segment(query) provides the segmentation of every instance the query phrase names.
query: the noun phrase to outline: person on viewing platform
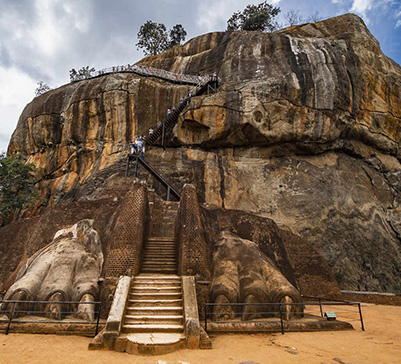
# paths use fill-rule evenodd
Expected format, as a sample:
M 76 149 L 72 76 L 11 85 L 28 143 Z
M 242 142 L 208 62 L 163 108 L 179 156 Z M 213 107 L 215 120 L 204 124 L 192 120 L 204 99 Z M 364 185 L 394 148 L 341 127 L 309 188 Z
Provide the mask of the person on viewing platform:
M 180 100 L 181 105 L 184 101 L 184 98 L 182 96 L 180 99 Z
M 168 107 L 167 113 L 167 117 L 170 117 L 171 113 L 171 109 L 169 108 Z
M 158 125 L 159 128 L 162 124 L 162 123 L 159 119 L 157 126 Z
M 150 128 L 149 131 L 149 136 L 151 136 L 152 135 L 154 131 L 153 128 Z
M 130 144 L 131 155 L 132 154 L 136 154 L 136 144 L 133 140 Z

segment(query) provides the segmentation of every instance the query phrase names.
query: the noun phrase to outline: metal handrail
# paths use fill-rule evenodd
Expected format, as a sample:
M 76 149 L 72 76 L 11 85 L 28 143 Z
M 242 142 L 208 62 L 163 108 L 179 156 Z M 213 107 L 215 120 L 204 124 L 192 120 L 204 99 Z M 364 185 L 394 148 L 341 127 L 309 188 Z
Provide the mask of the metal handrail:
M 208 316 L 213 315 L 213 312 L 208 312 L 208 307 L 221 306 L 259 306 L 278 307 L 280 318 L 281 333 L 284 334 L 283 312 L 282 309 L 283 306 L 319 306 L 321 315 L 323 318 L 323 313 L 322 306 L 358 306 L 359 321 L 361 322 L 361 327 L 362 331 L 365 331 L 361 307 L 361 304 L 357 302 L 321 302 L 322 298 L 320 298 L 319 303 L 311 303 L 307 302 L 299 303 L 204 303 L 204 323 L 205 331 L 207 331 Z M 253 312 L 253 314 L 277 314 L 277 311 L 262 311 L 260 312 Z M 246 313 L 236 313 L 236 315 L 243 315 Z M 223 322 L 221 321 L 214 321 L 209 319 L 209 321 L 214 322 Z M 230 321 L 224 321 L 227 322 L 232 322 Z
M 7 321 L 8 322 L 6 330 L 4 335 L 8 335 L 12 321 L 16 312 L 21 313 L 28 313 L 33 314 L 47 313 L 44 311 L 36 311 L 32 309 L 26 310 L 20 310 L 16 311 L 15 307 L 17 303 L 26 304 L 49 304 L 47 303 L 56 304 L 65 304 L 70 305 L 74 304 L 78 305 L 85 304 L 93 304 L 98 307 L 98 310 L 90 311 L 96 315 L 97 315 L 95 334 L 95 337 L 98 333 L 99 327 L 99 323 L 101 312 L 101 302 L 98 301 L 94 302 L 67 301 L 36 301 L 14 300 L 0 300 L 0 303 L 12 304 L 11 310 L 9 311 L 0 308 L 0 314 L 4 313 L 5 314 L 10 313 L 9 317 Z M 40 321 L 40 323 L 53 323 L 57 322 L 62 324 L 63 322 L 59 320 L 48 320 L 44 321 Z M 78 313 L 72 311 L 65 311 L 61 312 L 65 314 Z M 30 320 L 26 320 L 23 322 L 31 322 Z M 4 322 L 4 320 L 0 320 L 0 322 Z M 93 322 L 89 322 L 89 324 L 93 324 Z M 70 324 L 71 320 L 67 323 Z M 39 322 L 36 319 L 35 322 Z M 82 323 L 81 319 L 79 322 Z
M 134 73 L 142 75 L 155 77 L 163 79 L 171 82 L 178 83 L 198 85 L 200 82 L 205 83 L 206 80 L 210 80 L 210 76 L 206 75 L 202 76 L 191 75 L 171 72 L 161 69 L 135 64 L 132 65 L 128 64 L 127 65 L 117 66 L 108 67 L 103 69 L 91 72 L 89 70 L 87 74 L 81 75 L 76 75 L 72 82 L 80 81 L 97 77 L 102 76 L 108 74 L 125 72 Z
M 138 155 L 130 155 L 129 154 L 128 159 L 132 158 L 136 158 L 136 162 L 135 175 L 137 171 L 137 166 L 138 162 L 142 164 L 158 181 L 166 187 L 167 191 L 167 196 L 166 200 L 169 201 L 170 197 L 170 194 L 173 194 L 178 200 L 178 202 L 181 198 L 180 194 L 155 170 L 140 156 Z

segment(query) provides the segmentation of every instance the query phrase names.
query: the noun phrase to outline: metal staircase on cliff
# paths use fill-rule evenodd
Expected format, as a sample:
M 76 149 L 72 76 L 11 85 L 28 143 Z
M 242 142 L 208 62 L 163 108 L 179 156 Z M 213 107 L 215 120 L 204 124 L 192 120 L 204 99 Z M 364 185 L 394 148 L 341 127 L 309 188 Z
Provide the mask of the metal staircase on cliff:
M 159 138 L 162 138 L 161 143 L 164 147 L 166 133 L 174 127 L 177 123 L 180 115 L 190 103 L 192 97 L 200 96 L 205 93 L 216 92 L 217 88 L 219 84 L 217 76 L 208 77 L 202 78 L 196 86 L 190 91 L 188 95 L 177 107 L 168 117 L 168 118 L 161 123 L 152 134 L 145 138 L 144 145 L 152 145 L 156 143 Z
M 152 134 L 145 138 L 144 143 L 147 146 L 155 144 L 161 137 L 161 144 L 164 148 L 166 137 L 166 133 L 176 125 L 181 114 L 190 103 L 192 97 L 200 96 L 205 93 L 216 92 L 217 88 L 219 84 L 219 80 L 217 76 L 206 76 L 208 77 L 201 78 L 198 83 L 188 94 L 188 95 L 168 117 L 168 118 L 161 123 Z M 158 172 L 145 161 L 143 155 L 135 154 L 129 154 L 127 158 L 125 177 L 127 177 L 132 168 L 134 171 L 134 176 L 138 177 L 139 164 L 141 165 L 154 177 L 162 184 L 165 186 L 167 191 L 166 200 L 170 201 L 171 195 L 179 201 L 180 199 L 180 195 Z

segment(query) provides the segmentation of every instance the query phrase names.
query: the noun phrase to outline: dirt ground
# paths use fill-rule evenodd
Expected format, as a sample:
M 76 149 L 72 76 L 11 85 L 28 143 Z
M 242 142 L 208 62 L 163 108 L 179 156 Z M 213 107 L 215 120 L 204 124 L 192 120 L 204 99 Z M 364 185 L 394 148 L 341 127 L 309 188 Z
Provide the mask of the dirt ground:
M 7 336 L 0 334 L 0 364 L 39 363 L 99 363 L 182 364 L 196 364 L 200 363 L 215 364 L 268 364 L 278 363 L 337 364 L 355 364 L 364 363 L 397 364 L 401 363 L 401 307 L 369 304 L 362 304 L 366 332 L 361 331 L 359 322 L 354 323 L 355 331 L 299 333 L 274 334 L 232 335 L 217 335 L 212 338 L 213 344 L 213 350 L 184 350 L 155 357 L 147 356 L 138 356 L 108 351 L 88 351 L 87 348 L 91 338 L 71 336 L 11 334 Z

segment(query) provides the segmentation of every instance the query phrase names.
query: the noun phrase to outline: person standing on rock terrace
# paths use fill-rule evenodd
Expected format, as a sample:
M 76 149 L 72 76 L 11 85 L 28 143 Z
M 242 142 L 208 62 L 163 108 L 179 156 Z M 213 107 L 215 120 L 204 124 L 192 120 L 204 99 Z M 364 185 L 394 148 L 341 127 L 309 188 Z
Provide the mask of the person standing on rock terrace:
M 169 118 L 171 114 L 171 110 L 172 109 L 168 108 L 167 113 L 167 117 Z
M 133 140 L 130 145 L 131 153 L 132 154 L 137 154 L 135 153 L 136 145 L 134 141 Z

